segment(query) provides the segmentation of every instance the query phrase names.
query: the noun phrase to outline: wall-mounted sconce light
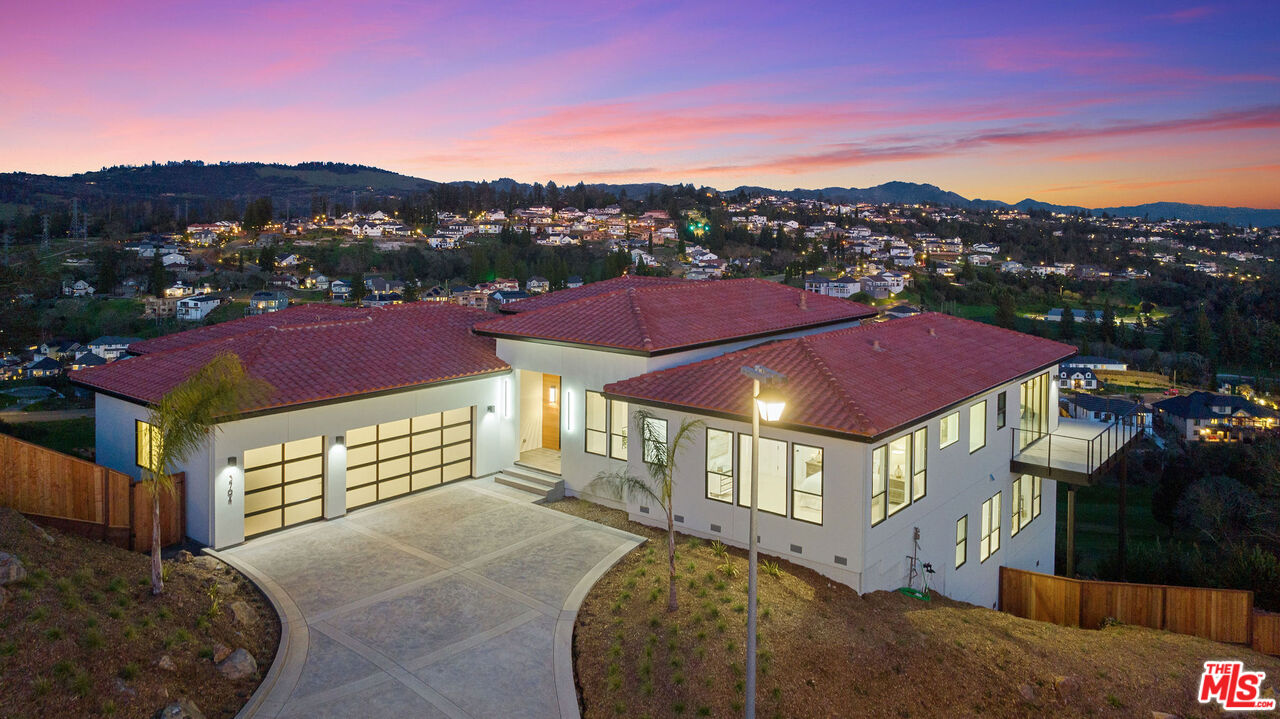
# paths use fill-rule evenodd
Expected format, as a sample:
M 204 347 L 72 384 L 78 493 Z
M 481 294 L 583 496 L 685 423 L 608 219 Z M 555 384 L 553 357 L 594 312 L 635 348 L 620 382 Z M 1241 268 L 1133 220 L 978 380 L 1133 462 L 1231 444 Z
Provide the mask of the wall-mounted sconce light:
M 572 432 L 574 427 L 573 420 L 573 397 L 572 390 L 565 390 L 565 404 L 564 409 L 566 429 L 567 432 Z
M 494 414 L 496 410 L 495 406 L 493 405 L 488 405 L 486 408 L 486 413 L 489 414 Z
M 501 393 L 502 415 L 504 419 L 510 419 L 512 402 L 511 396 L 512 392 L 512 383 L 510 378 L 502 378 L 500 391 Z
M 344 441 L 345 439 L 343 435 L 337 435 L 334 439 L 335 446 L 344 446 Z

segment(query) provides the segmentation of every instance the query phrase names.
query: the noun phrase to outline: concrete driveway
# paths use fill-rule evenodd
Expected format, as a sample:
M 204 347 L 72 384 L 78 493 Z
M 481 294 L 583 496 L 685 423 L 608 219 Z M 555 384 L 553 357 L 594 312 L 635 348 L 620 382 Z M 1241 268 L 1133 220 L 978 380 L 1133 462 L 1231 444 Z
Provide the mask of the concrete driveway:
M 483 480 L 470 480 L 356 511 L 345 518 L 285 530 L 215 554 L 256 580 L 277 605 L 285 625 L 278 659 L 240 717 L 511 717 L 578 717 L 571 661 L 572 625 L 582 598 L 597 578 L 640 541 L 638 537 L 532 504 L 530 495 Z

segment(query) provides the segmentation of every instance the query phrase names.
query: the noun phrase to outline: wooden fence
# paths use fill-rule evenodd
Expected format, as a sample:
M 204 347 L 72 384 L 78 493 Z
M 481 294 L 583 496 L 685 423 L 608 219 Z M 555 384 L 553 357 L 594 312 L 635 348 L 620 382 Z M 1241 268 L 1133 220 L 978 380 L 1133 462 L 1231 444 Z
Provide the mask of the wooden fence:
M 1080 580 L 1000 567 L 1000 610 L 1022 617 L 1067 626 L 1098 630 L 1107 617 L 1125 623 L 1202 637 L 1216 641 L 1248 645 L 1261 652 L 1280 656 L 1280 616 L 1255 610 L 1251 591 Z
M 129 475 L 5 435 L 0 435 L 0 506 L 10 507 L 46 525 L 125 548 L 149 551 L 153 522 L 149 483 L 136 483 Z M 161 539 L 164 546 L 182 541 L 185 533 L 185 477 L 174 474 L 174 494 L 161 494 Z

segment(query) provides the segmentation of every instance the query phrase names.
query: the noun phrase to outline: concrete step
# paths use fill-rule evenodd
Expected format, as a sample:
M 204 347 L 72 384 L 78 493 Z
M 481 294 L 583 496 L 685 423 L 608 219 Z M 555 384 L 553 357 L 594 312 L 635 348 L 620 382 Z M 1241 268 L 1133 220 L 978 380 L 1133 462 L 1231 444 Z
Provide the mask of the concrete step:
M 532 470 L 522 466 L 502 470 L 502 474 L 550 489 L 562 484 L 563 479 L 537 470 Z
M 507 469 L 495 474 L 493 479 L 496 483 L 539 496 L 538 502 L 555 501 L 564 497 L 563 482 L 559 481 L 552 482 L 544 478 L 528 476 L 525 472 L 512 472 Z

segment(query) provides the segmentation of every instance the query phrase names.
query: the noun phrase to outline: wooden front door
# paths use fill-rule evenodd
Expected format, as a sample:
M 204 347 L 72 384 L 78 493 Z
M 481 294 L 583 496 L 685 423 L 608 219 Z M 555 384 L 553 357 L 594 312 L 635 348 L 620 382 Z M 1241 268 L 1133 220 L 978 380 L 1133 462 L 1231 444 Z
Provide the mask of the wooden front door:
M 542 374 L 542 401 L 543 405 L 542 424 L 542 448 L 558 451 L 560 450 L 560 408 L 563 401 L 561 394 L 561 377 L 556 375 Z

